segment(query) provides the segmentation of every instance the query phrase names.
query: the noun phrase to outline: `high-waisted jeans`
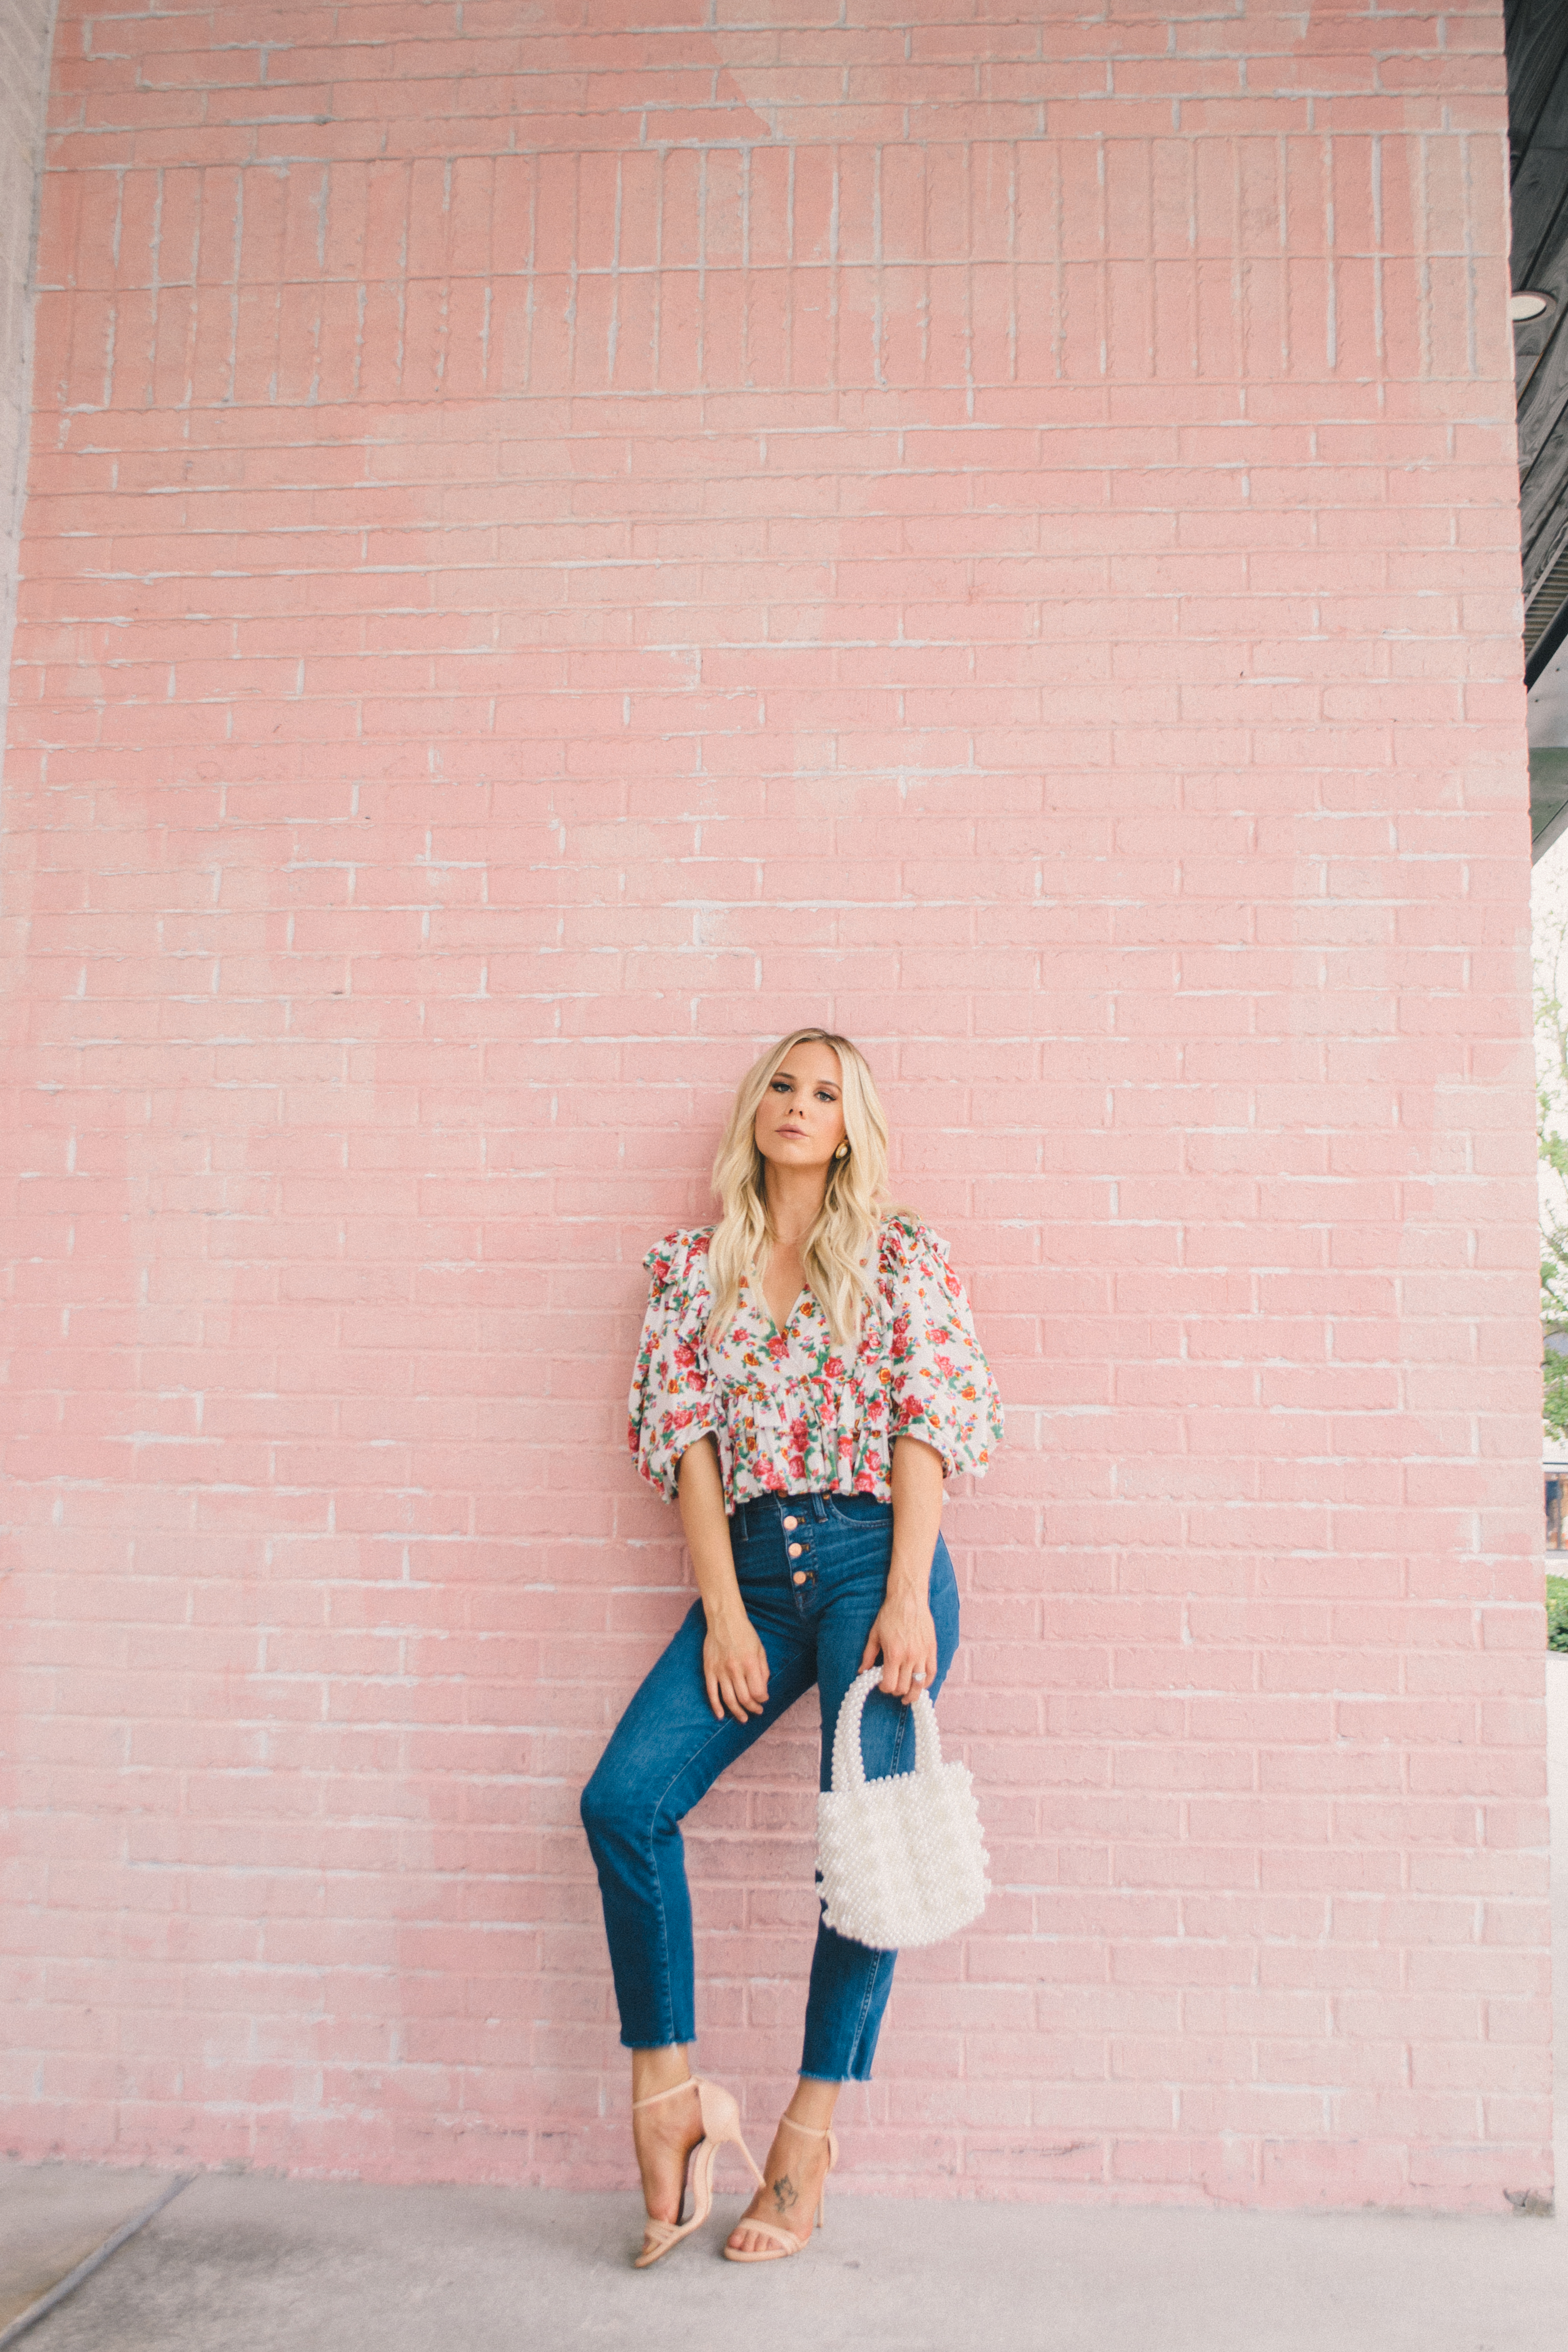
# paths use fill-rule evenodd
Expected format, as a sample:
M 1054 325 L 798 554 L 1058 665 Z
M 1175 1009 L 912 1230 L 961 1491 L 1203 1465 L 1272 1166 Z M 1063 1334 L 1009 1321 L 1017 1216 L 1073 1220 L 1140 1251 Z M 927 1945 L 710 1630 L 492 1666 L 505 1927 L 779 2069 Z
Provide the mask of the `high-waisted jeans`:
M 689 2042 L 695 2037 L 692 1924 L 679 1822 L 721 1774 L 815 1683 L 819 1685 L 822 1715 L 821 1787 L 830 1786 L 832 1741 L 839 1710 L 883 1601 L 891 1554 L 892 1507 L 864 1496 L 803 1495 L 763 1497 L 737 1508 L 730 1527 L 742 1599 L 769 1660 L 769 1697 L 763 1713 L 743 1724 L 713 1717 L 703 1681 L 704 1610 L 696 1604 L 630 1703 L 582 1798 L 582 1812 L 600 1882 L 624 2045 L 636 2049 Z M 802 2074 L 827 2081 L 868 2079 L 897 1957 L 841 1937 L 819 1917 L 806 2005 Z M 876 1778 L 912 1769 L 915 1741 L 908 1706 L 873 1690 L 861 1725 L 867 1776 Z M 929 1583 L 940 1660 L 932 1696 L 944 1679 L 958 1643 L 958 1597 L 950 1555 L 939 1536 Z

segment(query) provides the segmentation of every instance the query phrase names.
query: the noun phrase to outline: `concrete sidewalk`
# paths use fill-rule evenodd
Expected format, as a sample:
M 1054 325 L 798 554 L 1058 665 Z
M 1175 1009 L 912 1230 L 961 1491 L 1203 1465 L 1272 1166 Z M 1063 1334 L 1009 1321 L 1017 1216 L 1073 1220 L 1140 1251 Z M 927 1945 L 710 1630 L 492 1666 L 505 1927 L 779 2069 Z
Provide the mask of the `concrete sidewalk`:
M 142 2169 L 112 2169 L 78 2165 L 26 2165 L 0 2163 L 0 2336 L 79 2264 L 92 2258 L 122 2227 L 170 2186 L 174 2176 Z
M 26 2336 L 27 2352 L 483 2352 L 584 2346 L 662 2352 L 719 2352 L 737 2335 L 750 2352 L 859 2347 L 962 2352 L 1568 2352 L 1568 2220 L 1341 2214 L 1272 2215 L 1187 2209 L 912 2203 L 837 2196 L 830 2226 L 803 2259 L 762 2270 L 724 2264 L 718 2251 L 742 2202 L 738 2191 L 721 2197 L 708 2231 L 647 2274 L 628 2267 L 641 2232 L 636 2198 L 458 2189 L 385 2189 L 216 2174 L 195 2180 Z M 172 2176 L 62 2166 L 0 2166 L 0 2336 L 7 2322 L 169 2184 Z M 1568 2200 L 1568 1655 L 1550 1660 L 1560 2209 Z
M 445 2189 L 390 2189 L 216 2174 L 197 2180 L 25 2339 L 29 2352 L 552 2352 L 552 2347 L 625 2347 L 631 2352 L 718 2352 L 739 2340 L 748 2352 L 896 2347 L 902 2352 L 1561 2352 L 1568 2338 L 1568 2230 L 1548 2221 L 1237 2214 L 1192 2210 L 904 2204 L 844 2196 L 806 2257 L 766 2269 L 726 2265 L 717 2252 L 742 2199 L 724 2197 L 706 2233 L 646 2274 L 628 2268 L 640 2231 L 632 2197 Z

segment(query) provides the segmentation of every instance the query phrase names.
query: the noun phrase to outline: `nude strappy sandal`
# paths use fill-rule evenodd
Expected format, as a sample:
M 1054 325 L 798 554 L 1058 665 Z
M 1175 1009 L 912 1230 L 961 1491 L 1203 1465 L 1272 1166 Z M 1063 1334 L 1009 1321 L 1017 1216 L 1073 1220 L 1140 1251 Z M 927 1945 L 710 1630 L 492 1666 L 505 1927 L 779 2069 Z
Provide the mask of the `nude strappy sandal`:
M 755 2217 L 747 2217 L 735 2226 L 760 2232 L 778 2242 L 778 2251 L 739 2251 L 726 2243 L 723 2250 L 725 2258 L 735 2263 L 762 2263 L 783 2259 L 804 2252 L 811 2241 L 812 2227 L 820 2228 L 824 2225 L 826 2181 L 825 2177 L 816 2210 L 815 2224 L 808 2224 L 807 2237 L 804 2240 L 779 2225 Z M 785 2114 L 779 2121 L 804 2136 L 827 2139 L 829 2150 L 829 2173 L 836 2168 L 839 2151 L 834 2132 L 803 2126 Z
M 690 2077 L 667 2090 L 633 2103 L 634 2112 L 660 2103 L 691 2087 L 698 2092 L 703 2136 L 689 2155 L 692 2213 L 684 2222 L 670 2222 L 647 2217 L 644 2244 L 633 2265 L 637 2268 L 648 2267 L 707 2221 L 711 2210 L 713 2173 L 720 2147 L 728 2141 L 739 2147 L 760 2188 L 765 2181 L 742 2136 L 738 2106 L 731 2094 L 704 2079 Z

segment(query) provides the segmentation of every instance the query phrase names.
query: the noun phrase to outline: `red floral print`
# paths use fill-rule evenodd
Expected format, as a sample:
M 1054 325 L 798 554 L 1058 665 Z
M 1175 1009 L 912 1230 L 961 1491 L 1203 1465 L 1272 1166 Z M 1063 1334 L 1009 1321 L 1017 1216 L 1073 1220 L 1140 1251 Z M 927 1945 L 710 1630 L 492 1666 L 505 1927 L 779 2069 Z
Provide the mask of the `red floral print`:
M 711 1302 L 707 1261 L 710 1230 L 674 1232 L 647 1254 L 651 1289 L 630 1396 L 628 1441 L 643 1475 L 673 1501 L 679 1455 L 707 1433 L 717 1441 L 728 1508 L 764 1492 L 863 1493 L 890 1501 L 891 1445 L 900 1433 L 917 1436 L 941 1453 L 945 1475 L 983 1472 L 1002 1435 L 1001 1407 L 994 1382 L 976 1338 L 968 1302 L 940 1237 L 914 1221 L 897 1221 L 880 1229 L 877 1281 L 863 1314 L 860 1343 L 851 1358 L 835 1341 L 815 1297 L 803 1293 L 782 1332 L 773 1327 L 758 1286 L 745 1283 L 730 1328 L 711 1348 L 703 1334 Z

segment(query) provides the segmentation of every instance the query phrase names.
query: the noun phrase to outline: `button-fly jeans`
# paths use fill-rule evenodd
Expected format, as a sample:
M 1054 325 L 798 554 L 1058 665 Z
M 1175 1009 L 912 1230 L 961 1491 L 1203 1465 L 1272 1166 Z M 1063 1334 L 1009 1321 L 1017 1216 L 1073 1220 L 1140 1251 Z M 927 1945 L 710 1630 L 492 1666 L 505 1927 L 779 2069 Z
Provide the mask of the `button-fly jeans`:
M 695 2037 L 692 1922 L 679 1822 L 725 1769 L 816 1683 L 822 1710 L 821 1787 L 830 1786 L 832 1745 L 839 1710 L 885 1594 L 892 1542 L 892 1507 L 863 1496 L 769 1496 L 738 1507 L 730 1525 L 742 1599 L 769 1660 L 769 1697 L 763 1713 L 742 1724 L 712 1715 L 702 1677 L 705 1612 L 696 1604 L 629 1705 L 582 1798 L 582 1815 L 598 1871 L 624 2044 L 636 2049 L 689 2042 Z M 819 1917 L 806 2005 L 802 2074 L 827 2081 L 868 2079 L 897 1958 L 840 1937 Z M 861 1728 L 868 1778 L 911 1770 L 915 1746 L 910 1708 L 900 1700 L 872 1691 Z M 951 1558 L 939 1536 L 930 1578 L 930 1601 L 939 1642 L 939 1689 L 957 1647 L 960 1612 Z

